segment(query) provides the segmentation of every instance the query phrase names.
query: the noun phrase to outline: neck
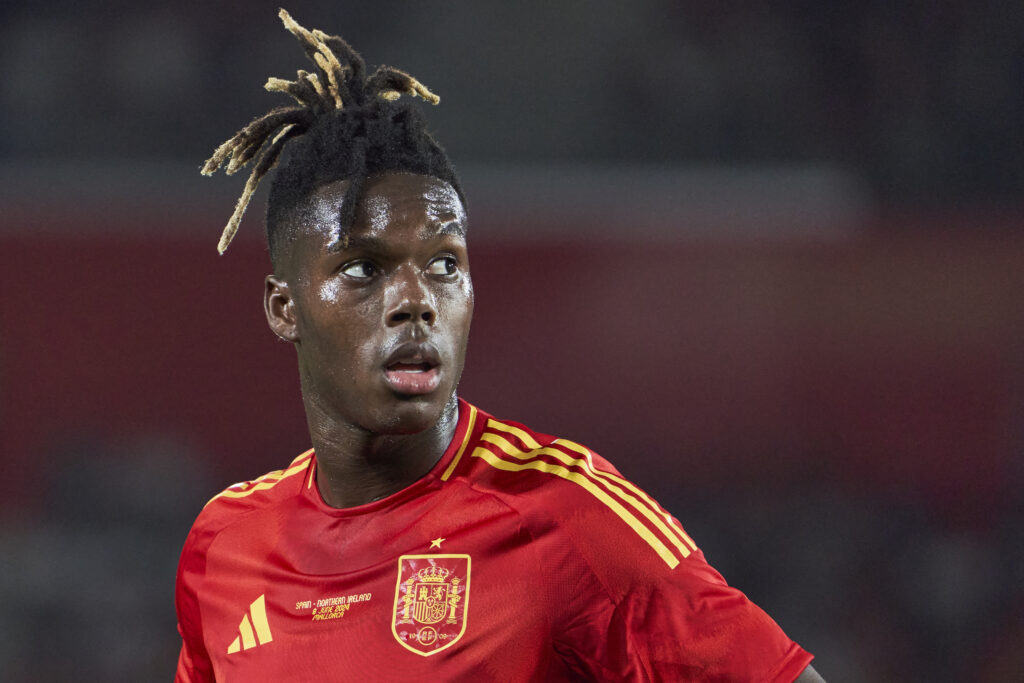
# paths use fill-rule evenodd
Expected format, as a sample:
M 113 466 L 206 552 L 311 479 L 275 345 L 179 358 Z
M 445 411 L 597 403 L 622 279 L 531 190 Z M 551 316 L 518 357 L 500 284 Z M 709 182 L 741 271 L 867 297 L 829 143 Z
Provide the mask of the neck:
M 306 409 L 311 438 L 316 453 L 317 467 L 316 481 L 323 500 L 333 508 L 355 507 L 396 493 L 424 476 L 439 460 L 452 440 L 458 421 L 458 401 L 453 395 L 437 422 L 426 430 L 411 434 L 377 434 L 358 426 L 332 417 L 315 401 L 306 401 Z

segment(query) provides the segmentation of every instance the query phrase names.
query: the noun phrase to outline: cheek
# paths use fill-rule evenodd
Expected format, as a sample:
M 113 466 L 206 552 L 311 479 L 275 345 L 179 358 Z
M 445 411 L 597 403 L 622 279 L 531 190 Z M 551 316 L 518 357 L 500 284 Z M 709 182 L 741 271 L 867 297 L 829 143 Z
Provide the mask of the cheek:
M 375 338 L 370 338 L 365 329 L 337 322 L 325 333 L 317 351 L 318 361 L 329 384 L 338 395 L 354 397 L 358 400 L 375 381 L 379 358 L 380 343 Z
M 475 295 L 471 278 L 467 275 L 463 284 L 463 293 L 465 304 L 465 312 L 466 324 L 467 330 L 473 313 L 475 301 Z
M 374 296 L 360 301 L 353 301 L 352 293 L 336 282 L 327 281 L 310 288 L 311 297 L 303 302 L 300 315 L 301 335 L 310 358 L 320 365 L 322 371 L 347 385 L 358 380 L 358 370 L 373 360 L 380 343 L 374 333 L 374 323 L 379 317 L 378 311 L 379 305 Z
M 336 339 L 336 346 L 346 345 L 354 350 L 365 345 L 373 346 L 371 339 L 374 330 L 382 317 L 382 304 L 380 295 L 357 295 L 336 280 L 330 280 L 322 283 L 314 289 L 316 297 L 312 305 L 317 311 L 317 321 L 320 328 Z
M 451 312 L 450 319 L 453 328 L 453 332 L 462 337 L 467 335 L 472 317 L 474 305 L 474 291 L 470 280 L 467 276 L 456 289 L 450 290 L 445 298 L 445 306 Z
M 340 297 L 340 284 L 335 280 L 329 280 L 322 283 L 317 290 L 319 300 L 328 304 L 337 304 Z

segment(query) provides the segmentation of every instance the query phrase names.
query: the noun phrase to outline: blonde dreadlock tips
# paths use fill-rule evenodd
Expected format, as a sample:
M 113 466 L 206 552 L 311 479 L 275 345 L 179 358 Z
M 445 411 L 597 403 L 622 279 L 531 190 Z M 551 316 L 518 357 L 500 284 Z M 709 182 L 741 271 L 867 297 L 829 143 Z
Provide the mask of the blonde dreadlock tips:
M 440 100 L 439 96 L 430 91 L 427 87 L 411 76 L 409 78 L 411 91 L 408 93 L 412 95 L 417 95 L 423 99 L 423 100 L 435 105 L 439 104 Z
M 313 56 L 316 62 L 327 76 L 329 85 L 329 90 L 334 102 L 335 108 L 339 110 L 343 108 L 342 100 L 339 91 L 339 84 L 337 76 L 333 68 L 333 66 L 323 54 L 318 52 Z M 340 64 L 337 69 L 340 71 Z
M 281 9 L 278 15 L 286 28 L 300 43 L 306 54 L 316 66 L 315 73 L 299 70 L 295 81 L 274 77 L 269 78 L 264 86 L 267 91 L 284 93 L 295 99 L 299 106 L 275 109 L 255 119 L 218 147 L 201 168 L 201 174 L 209 176 L 222 167 L 229 176 L 255 160 L 254 166 L 218 244 L 218 251 L 223 254 L 237 232 L 245 211 L 260 181 L 276 164 L 285 144 L 294 136 L 304 134 L 319 117 L 329 111 L 342 110 L 346 104 L 361 103 L 368 97 L 376 96 L 392 102 L 404 94 L 415 96 L 436 105 L 441 99 L 407 73 L 388 67 L 380 67 L 371 78 L 363 78 L 365 65 L 361 57 L 341 37 L 329 35 L 318 29 L 308 30 L 297 23 L 286 10 Z M 344 66 L 338 56 L 348 62 Z

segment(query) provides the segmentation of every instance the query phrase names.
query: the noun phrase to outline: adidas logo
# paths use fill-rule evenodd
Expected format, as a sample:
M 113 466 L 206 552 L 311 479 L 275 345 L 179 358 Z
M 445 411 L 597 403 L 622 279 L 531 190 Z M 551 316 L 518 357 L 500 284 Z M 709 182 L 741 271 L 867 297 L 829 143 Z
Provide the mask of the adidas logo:
M 244 615 L 239 626 L 239 634 L 227 649 L 227 654 L 232 654 L 242 650 L 247 650 L 257 646 L 257 639 L 259 645 L 263 645 L 273 640 L 266 614 L 265 603 L 265 593 L 251 603 L 248 614 Z

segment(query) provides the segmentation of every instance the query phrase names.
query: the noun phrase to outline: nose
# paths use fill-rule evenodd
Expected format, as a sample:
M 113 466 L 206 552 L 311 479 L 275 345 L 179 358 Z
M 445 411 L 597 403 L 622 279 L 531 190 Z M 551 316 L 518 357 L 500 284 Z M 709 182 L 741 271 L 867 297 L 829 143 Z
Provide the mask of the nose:
M 386 301 L 386 322 L 390 327 L 407 322 L 424 322 L 428 325 L 433 325 L 437 318 L 436 302 L 432 292 L 418 268 L 407 264 L 396 271 L 393 281 L 389 284 Z

